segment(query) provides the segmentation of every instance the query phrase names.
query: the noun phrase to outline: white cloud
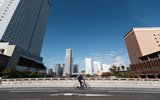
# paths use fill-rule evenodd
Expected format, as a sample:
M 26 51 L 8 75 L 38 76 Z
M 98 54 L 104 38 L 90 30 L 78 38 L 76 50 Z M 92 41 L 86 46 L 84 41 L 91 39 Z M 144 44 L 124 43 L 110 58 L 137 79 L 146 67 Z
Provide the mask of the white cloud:
M 113 62 L 113 64 L 117 64 L 121 65 L 126 66 L 128 67 L 129 63 L 129 60 L 123 56 L 116 56 Z
M 93 60 L 98 61 L 100 61 L 102 63 L 112 65 L 116 63 L 116 64 L 120 64 L 126 66 L 130 65 L 129 64 L 129 60 L 127 55 L 126 57 L 127 54 L 124 54 L 120 51 L 108 51 L 110 52 L 101 53 L 97 52 L 95 53 L 91 53 L 90 56 Z

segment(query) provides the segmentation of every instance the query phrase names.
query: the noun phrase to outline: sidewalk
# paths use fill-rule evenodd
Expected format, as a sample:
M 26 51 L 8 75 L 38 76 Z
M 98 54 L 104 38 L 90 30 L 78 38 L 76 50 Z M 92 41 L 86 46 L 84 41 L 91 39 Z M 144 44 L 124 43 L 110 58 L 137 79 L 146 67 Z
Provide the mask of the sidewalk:
M 25 84 L 21 85 L 23 84 L 19 84 L 9 85 L 10 84 L 6 85 L 0 84 L 0 88 L 13 88 L 24 87 L 41 88 L 39 87 L 44 88 L 42 87 L 48 88 L 46 87 L 51 88 L 73 88 L 74 86 L 74 84 L 59 84 L 61 85 L 55 84 L 57 85 L 53 84 Z M 102 86 L 101 84 L 96 84 L 98 85 L 92 84 L 90 84 L 91 89 L 92 87 L 95 88 L 160 88 L 160 85 L 148 85 L 150 84 L 146 85 L 147 84 L 141 85 L 135 85 L 127 84 L 129 85 L 125 84 L 110 84 L 106 85 L 108 84 Z

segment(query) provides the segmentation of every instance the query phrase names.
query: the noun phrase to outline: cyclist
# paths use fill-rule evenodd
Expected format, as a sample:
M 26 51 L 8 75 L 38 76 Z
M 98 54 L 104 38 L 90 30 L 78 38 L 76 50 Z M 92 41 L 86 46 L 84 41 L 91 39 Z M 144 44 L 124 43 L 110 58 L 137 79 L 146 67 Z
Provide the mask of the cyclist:
M 80 84 L 81 89 L 83 85 L 83 81 L 84 83 L 85 81 L 82 75 L 81 74 L 77 76 L 77 78 Z

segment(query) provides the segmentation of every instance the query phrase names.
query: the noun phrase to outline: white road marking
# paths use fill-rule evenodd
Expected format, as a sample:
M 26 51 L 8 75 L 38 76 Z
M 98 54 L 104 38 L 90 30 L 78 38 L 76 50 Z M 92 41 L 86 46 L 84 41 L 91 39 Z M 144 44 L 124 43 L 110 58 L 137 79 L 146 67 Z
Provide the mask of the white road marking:
M 8 99 L 11 100 L 43 100 L 41 99 Z
M 86 96 L 97 96 L 95 97 L 100 96 L 112 96 L 114 95 L 102 94 L 86 94 Z
M 74 94 L 70 93 L 65 93 L 64 96 L 72 96 Z
M 109 91 L 107 92 L 116 93 L 142 93 L 155 94 L 160 94 L 160 90 L 159 92 L 153 91 Z
M 60 94 L 50 94 L 50 96 L 58 96 Z
M 96 97 L 101 96 L 112 96 L 114 95 L 104 94 L 85 94 L 71 93 L 60 93 L 58 94 L 50 94 L 50 96 L 91 96 L 89 97 L 94 96 Z
M 34 92 L 35 94 L 35 92 L 39 93 L 46 92 L 46 93 L 53 92 L 59 92 L 57 91 L 46 91 L 48 90 L 44 91 L 45 90 L 41 91 L 39 90 L 40 91 L 36 90 L 38 91 L 8 91 L 11 93 L 30 93 Z

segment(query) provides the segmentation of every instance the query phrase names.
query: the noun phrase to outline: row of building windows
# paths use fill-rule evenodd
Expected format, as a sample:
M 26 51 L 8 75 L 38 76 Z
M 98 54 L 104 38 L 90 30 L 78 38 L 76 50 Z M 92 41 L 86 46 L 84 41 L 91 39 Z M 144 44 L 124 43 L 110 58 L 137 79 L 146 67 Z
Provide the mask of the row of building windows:
M 9 8 L 14 0 L 11 0 L 8 4 L 6 8 L 0 17 L 0 21 L 2 21 L 2 20 L 5 16 Z
M 6 30 L 5 35 L 3 38 L 3 39 L 8 41 L 12 43 L 13 44 L 15 44 L 20 47 L 24 49 L 26 48 L 33 31 L 32 29 L 34 26 L 35 25 L 37 16 L 34 16 L 39 12 L 39 8 L 40 8 L 41 3 L 40 1 L 38 5 L 36 0 L 31 1 L 25 0 L 21 0 L 18 6 L 17 5 L 17 10 L 16 10 L 14 15 L 13 15 L 12 19 L 9 24 L 9 25 Z M 33 10 L 34 9 L 36 10 Z
M 154 38 L 155 38 L 156 42 L 160 48 L 160 34 L 158 32 L 157 34 L 153 34 Z

